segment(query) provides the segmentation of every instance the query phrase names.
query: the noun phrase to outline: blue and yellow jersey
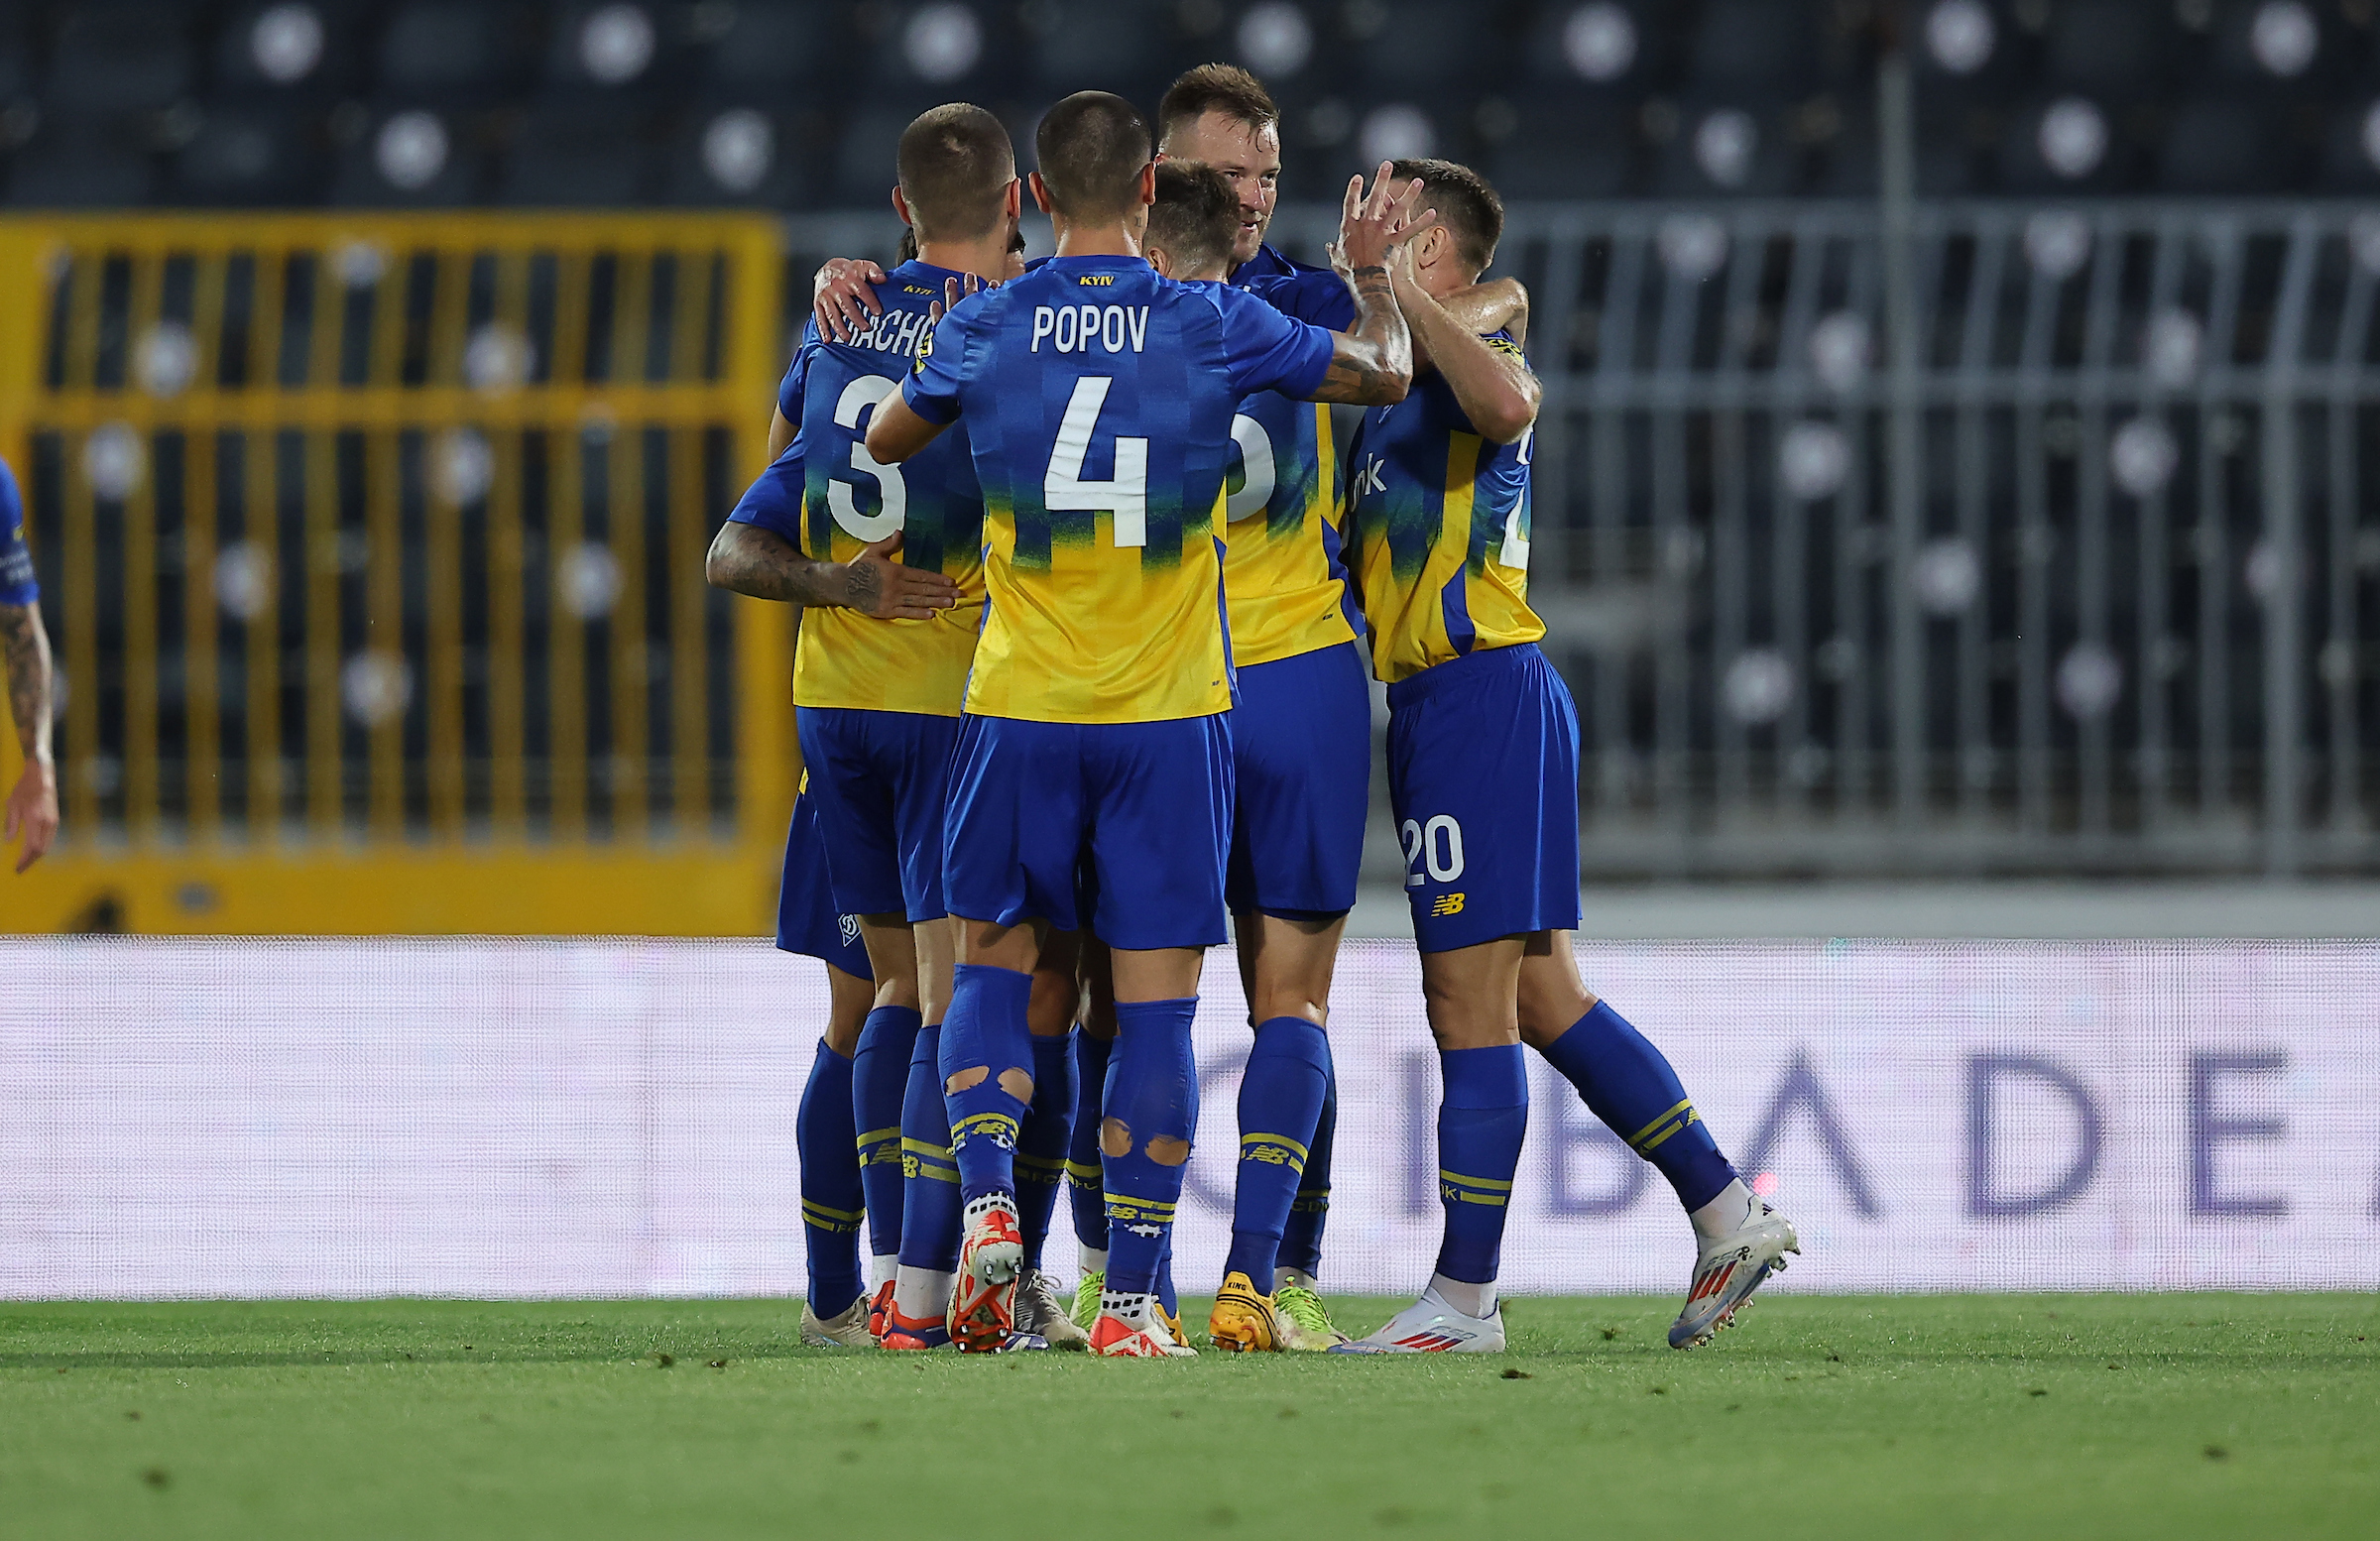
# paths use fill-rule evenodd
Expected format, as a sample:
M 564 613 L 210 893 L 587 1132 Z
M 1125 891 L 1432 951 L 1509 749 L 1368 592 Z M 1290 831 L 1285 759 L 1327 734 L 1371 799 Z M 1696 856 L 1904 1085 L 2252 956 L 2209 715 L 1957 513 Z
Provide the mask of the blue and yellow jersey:
M 1357 636 L 1361 621 L 1339 552 L 1339 470 L 1328 406 L 1299 401 L 1277 392 L 1261 392 L 1241 402 L 1234 423 L 1235 458 L 1226 489 L 1224 579 L 1235 657 L 1239 663 L 1255 664 L 1343 644 Z M 1242 286 L 1294 318 L 1337 331 L 1353 325 L 1356 307 L 1344 282 L 1331 270 L 1302 268 L 1287 277 L 1262 277 Z
M 24 521 L 22 503 L 17 482 L 5 461 L 0 461 L 0 605 L 29 606 L 38 602 L 40 592 L 32 557 L 24 538 Z
M 774 530 L 815 560 L 849 561 L 868 545 L 901 531 L 903 565 L 941 570 L 960 585 L 961 603 L 926 620 L 879 620 L 848 609 L 818 609 L 805 616 L 796 652 L 793 684 L 795 705 L 958 716 L 976 642 L 983 604 L 982 501 L 964 430 L 944 435 L 917 456 L 897 466 L 880 466 L 865 450 L 864 437 L 875 407 L 906 378 L 929 332 L 926 307 L 943 297 L 945 280 L 959 275 L 914 261 L 894 269 L 877 292 L 883 311 L 851 345 L 823 339 L 812 321 L 779 390 L 779 409 L 797 431 L 786 451 L 746 494 L 729 518 Z
M 1345 522 L 1349 556 L 1372 639 L 1374 676 L 1391 684 L 1441 662 L 1479 651 L 1535 642 L 1546 630 L 1526 601 L 1530 509 L 1529 468 L 1533 431 L 1514 444 L 1496 445 L 1476 432 L 1443 377 L 1434 371 L 1417 380 L 1403 403 L 1369 410 L 1350 451 L 1350 512 Z M 1520 348 L 1499 331 L 1489 342 L 1518 359 Z
M 936 424 L 964 419 L 984 496 L 988 605 L 965 707 L 982 716 L 1083 723 L 1153 721 L 1225 712 L 1233 704 L 1214 517 L 1221 500 L 1238 403 L 1258 390 L 1311 394 L 1328 373 L 1332 334 L 1289 319 L 1260 299 L 1231 288 L 1165 281 L 1137 257 L 1066 257 L 963 301 L 941 320 L 903 392 L 910 408 Z

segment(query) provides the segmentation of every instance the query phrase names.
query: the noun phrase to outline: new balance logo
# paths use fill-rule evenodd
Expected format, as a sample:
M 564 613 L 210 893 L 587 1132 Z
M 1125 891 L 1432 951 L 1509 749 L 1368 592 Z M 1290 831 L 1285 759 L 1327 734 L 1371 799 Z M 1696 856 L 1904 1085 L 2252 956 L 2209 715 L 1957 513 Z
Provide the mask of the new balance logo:
M 1445 917 L 1461 913 L 1464 909 L 1466 895 L 1462 892 L 1453 892 L 1441 895 L 1434 901 L 1431 911 L 1432 917 Z

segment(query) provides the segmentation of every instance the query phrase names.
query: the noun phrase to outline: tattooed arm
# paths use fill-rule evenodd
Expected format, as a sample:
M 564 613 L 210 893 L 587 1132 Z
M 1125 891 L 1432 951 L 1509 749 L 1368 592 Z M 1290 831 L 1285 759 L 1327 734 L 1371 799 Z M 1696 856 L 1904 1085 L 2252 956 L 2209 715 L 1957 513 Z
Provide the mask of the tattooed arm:
M 0 842 L 22 837 L 22 850 L 14 870 L 22 874 L 44 855 L 55 839 L 60 819 L 52 745 L 52 669 L 48 640 L 36 605 L 0 605 L 0 656 L 4 656 L 10 709 L 25 763 L 23 773 L 7 797 L 4 832 L 0 832 Z
M 900 533 L 870 545 L 850 563 L 824 562 L 806 557 L 780 535 L 754 525 L 731 522 L 722 527 L 706 558 L 706 578 L 712 586 L 755 597 L 812 607 L 845 607 L 882 619 L 922 619 L 958 603 L 957 584 L 941 572 L 909 568 L 892 559 L 903 544 Z
M 1355 326 L 1334 339 L 1333 357 L 1321 387 L 1310 399 L 1333 404 L 1365 406 L 1390 405 L 1405 398 L 1413 373 L 1413 337 L 1394 297 L 1387 263 L 1427 223 L 1427 215 L 1417 217 L 1412 207 L 1422 183 L 1409 183 L 1403 195 L 1396 194 L 1388 164 L 1382 163 L 1369 195 L 1364 195 L 1362 178 L 1352 178 L 1346 197 L 1340 237 L 1332 249 L 1333 261 L 1350 287 L 1358 310 Z

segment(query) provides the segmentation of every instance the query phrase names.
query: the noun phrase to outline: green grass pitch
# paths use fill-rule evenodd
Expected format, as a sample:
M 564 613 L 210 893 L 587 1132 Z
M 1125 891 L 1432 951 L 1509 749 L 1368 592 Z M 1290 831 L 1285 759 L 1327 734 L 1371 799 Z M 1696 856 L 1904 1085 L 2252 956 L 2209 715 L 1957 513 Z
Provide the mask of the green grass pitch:
M 1513 1536 L 2374 1536 L 2380 1527 L 2380 1300 L 2371 1295 L 1768 1298 L 1708 1350 L 1675 1355 L 1662 1344 L 1671 1301 L 1529 1298 L 1508 1303 L 1513 1351 L 1502 1357 L 1272 1358 L 1112 1363 L 1056 1354 L 978 1360 L 801 1350 L 786 1301 L 0 1304 L 0 1532 L 10 1537 L 935 1537 Z M 1337 1300 L 1341 1321 L 1369 1327 L 1390 1303 Z

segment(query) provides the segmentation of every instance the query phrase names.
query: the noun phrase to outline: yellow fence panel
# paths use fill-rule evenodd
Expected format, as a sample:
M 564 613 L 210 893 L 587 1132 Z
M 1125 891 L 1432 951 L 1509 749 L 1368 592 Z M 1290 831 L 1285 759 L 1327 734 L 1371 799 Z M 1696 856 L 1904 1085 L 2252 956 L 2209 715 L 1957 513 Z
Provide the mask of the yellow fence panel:
M 775 222 L 746 215 L 296 215 L 0 219 L 0 449 L 18 469 L 61 676 L 61 846 L 32 876 L 0 887 L 0 930 L 752 932 L 765 928 L 793 778 L 786 609 L 719 596 L 701 576 L 708 536 L 761 463 L 781 345 L 782 251 Z

